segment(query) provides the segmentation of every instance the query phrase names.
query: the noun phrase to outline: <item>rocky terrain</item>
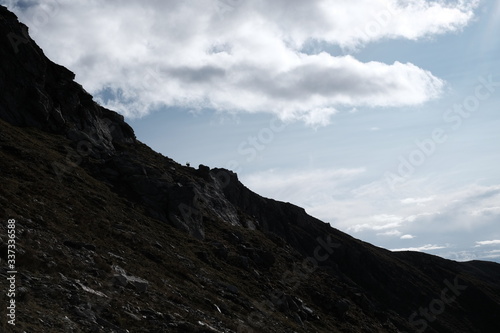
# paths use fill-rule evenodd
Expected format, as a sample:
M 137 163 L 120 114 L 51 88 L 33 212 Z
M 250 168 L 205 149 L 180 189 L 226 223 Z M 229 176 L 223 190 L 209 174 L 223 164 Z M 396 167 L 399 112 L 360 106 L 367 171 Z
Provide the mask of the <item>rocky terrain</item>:
M 2 296 L 0 332 L 430 332 L 500 332 L 500 264 L 477 261 L 460 263 L 421 253 L 388 251 L 353 238 L 310 216 L 301 207 L 264 198 L 246 188 L 232 171 L 201 166 L 194 168 L 181 165 L 139 142 L 121 116 L 96 104 L 88 93 L 75 81 L 73 72 L 48 60 L 13 13 L 0 6 L 0 271 Z M 15 228 L 15 275 L 7 264 L 9 231 Z M 15 303 L 15 318 L 8 307 L 13 299 Z M 14 296 L 8 294 L 14 280 Z

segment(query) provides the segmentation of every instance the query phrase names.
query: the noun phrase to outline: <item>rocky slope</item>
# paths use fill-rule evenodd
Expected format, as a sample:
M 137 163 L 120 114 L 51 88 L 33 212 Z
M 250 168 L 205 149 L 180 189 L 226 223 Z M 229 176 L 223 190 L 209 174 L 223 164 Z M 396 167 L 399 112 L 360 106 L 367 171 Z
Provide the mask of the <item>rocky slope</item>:
M 15 219 L 16 245 L 15 326 L 9 324 L 7 304 L 13 298 L 3 292 L 1 330 L 7 332 L 413 332 L 500 332 L 500 265 L 488 262 L 459 263 L 426 254 L 406 252 L 394 253 L 357 240 L 310 216 L 300 207 L 264 198 L 248 190 L 231 171 L 200 166 L 196 169 L 180 165 L 136 140 L 133 131 L 117 113 L 101 107 L 76 83 L 70 71 L 48 60 L 13 14 L 0 5 L 0 247 L 2 291 L 9 290 L 7 259 L 8 219 Z

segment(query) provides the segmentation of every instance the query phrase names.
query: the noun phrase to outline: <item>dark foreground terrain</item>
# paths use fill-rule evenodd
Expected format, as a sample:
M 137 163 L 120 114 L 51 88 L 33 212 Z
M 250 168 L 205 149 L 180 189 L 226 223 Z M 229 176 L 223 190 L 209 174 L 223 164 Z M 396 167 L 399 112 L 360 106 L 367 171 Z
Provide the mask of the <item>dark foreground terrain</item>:
M 1 332 L 396 332 L 500 332 L 500 264 L 476 261 L 460 263 L 421 253 L 405 252 L 393 253 L 353 238 L 308 215 L 302 208 L 262 197 L 252 192 L 239 182 L 236 174 L 223 169 L 193 168 L 180 165 L 136 140 L 133 131 L 117 113 L 100 107 L 75 81 L 73 73 L 47 59 L 40 48 L 29 38 L 26 28 L 5 7 L 0 8 L 0 221 Z M 7 267 L 8 251 L 9 230 L 15 230 L 15 266 Z M 13 299 L 15 306 L 14 318 L 11 303 Z

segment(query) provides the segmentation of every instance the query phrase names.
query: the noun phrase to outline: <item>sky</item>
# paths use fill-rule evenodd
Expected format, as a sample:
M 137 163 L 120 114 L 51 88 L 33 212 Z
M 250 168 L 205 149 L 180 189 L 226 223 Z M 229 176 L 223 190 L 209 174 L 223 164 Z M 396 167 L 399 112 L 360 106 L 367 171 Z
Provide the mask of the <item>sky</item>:
M 305 208 L 308 213 L 357 238 L 388 249 L 420 251 L 459 261 L 478 259 L 500 262 L 500 155 L 499 145 L 500 63 L 500 0 L 378 0 L 273 0 L 192 0 L 108 1 L 42 0 L 16 1 L 0 0 L 30 28 L 30 33 L 49 58 L 75 72 L 77 81 L 101 104 L 124 115 L 134 129 L 139 140 L 180 163 L 200 164 L 231 169 L 248 188 L 266 197 L 293 203 Z

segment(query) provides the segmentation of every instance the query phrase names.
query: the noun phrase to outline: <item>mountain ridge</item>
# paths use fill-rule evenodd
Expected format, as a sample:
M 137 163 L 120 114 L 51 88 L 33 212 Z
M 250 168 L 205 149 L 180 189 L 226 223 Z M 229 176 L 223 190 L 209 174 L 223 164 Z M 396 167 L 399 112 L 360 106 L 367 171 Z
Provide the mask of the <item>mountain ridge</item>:
M 246 188 L 232 171 L 200 165 L 197 169 L 181 165 L 151 149 L 136 139 L 133 130 L 119 114 L 98 105 L 74 79 L 74 73 L 48 60 L 13 13 L 0 5 L 0 158 L 1 182 L 0 199 L 2 220 L 16 219 L 19 244 L 18 326 L 27 331 L 80 332 L 314 332 L 498 332 L 500 328 L 496 316 L 500 311 L 500 264 L 476 261 L 459 263 L 426 254 L 407 252 L 394 253 L 356 239 L 307 214 L 304 209 L 294 205 L 264 198 Z M 2 263 L 6 258 L 6 226 L 2 224 L 1 245 Z M 13 328 L 2 321 L 4 331 Z

